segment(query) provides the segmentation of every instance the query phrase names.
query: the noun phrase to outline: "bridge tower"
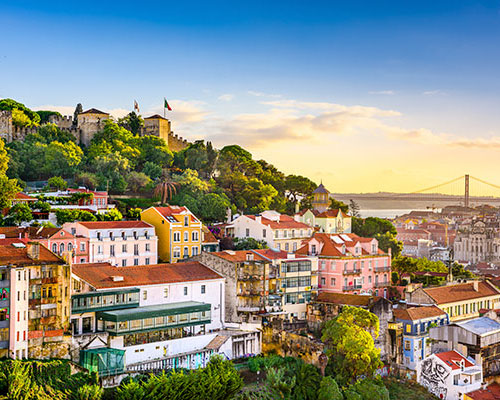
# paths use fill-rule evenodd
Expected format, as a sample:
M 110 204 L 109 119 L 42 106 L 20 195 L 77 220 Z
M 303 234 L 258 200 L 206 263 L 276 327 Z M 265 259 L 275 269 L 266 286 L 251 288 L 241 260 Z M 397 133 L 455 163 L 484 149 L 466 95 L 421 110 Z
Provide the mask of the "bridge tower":
M 467 173 L 465 176 L 465 189 L 464 202 L 464 206 L 468 208 L 469 206 L 469 176 Z

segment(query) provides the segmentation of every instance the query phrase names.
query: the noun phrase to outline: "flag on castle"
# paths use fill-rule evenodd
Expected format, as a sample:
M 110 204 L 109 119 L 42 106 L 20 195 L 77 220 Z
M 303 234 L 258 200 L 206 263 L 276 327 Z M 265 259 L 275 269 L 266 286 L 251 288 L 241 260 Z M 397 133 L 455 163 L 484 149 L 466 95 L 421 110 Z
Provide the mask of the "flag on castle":
M 134 101 L 134 110 L 138 111 L 136 112 L 138 113 L 140 112 L 138 103 L 135 99 Z
M 164 108 L 168 110 L 168 111 L 172 111 L 172 109 L 168 103 L 165 97 L 164 100 Z

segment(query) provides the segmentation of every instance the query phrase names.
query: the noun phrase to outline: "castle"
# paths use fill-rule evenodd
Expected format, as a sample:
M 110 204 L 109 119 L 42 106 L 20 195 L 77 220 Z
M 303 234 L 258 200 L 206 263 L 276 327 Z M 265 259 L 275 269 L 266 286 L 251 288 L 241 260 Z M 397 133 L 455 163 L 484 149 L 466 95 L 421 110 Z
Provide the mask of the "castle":
M 70 132 L 74 135 L 78 143 L 87 147 L 96 133 L 103 129 L 106 120 L 111 119 L 109 114 L 94 108 L 92 108 L 78 114 L 75 122 L 71 116 L 63 116 L 53 115 L 49 117 L 49 123 L 55 124 L 62 130 Z M 164 118 L 159 115 L 154 115 L 144 119 L 144 126 L 139 135 L 153 135 L 163 138 L 171 151 L 179 151 L 185 148 L 189 145 L 188 141 L 174 134 L 171 128 L 171 123 L 168 119 Z M 28 135 L 38 132 L 38 127 L 19 127 L 13 124 L 11 111 L 0 111 L 0 137 L 4 139 L 7 143 L 18 140 L 23 140 Z

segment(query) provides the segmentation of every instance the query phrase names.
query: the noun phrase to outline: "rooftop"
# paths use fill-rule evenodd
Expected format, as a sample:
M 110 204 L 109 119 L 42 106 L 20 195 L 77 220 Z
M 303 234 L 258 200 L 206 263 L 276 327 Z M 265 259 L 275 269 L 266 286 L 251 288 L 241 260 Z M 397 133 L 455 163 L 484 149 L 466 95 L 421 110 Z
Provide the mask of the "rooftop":
M 225 251 L 213 252 L 209 253 L 211 254 L 231 262 L 257 261 L 268 261 L 262 255 L 257 254 L 250 250 L 223 250 Z M 254 259 L 249 259 L 249 257 L 252 258 Z
M 487 317 L 480 317 L 476 318 L 463 322 L 459 322 L 455 324 L 479 336 L 492 334 L 500 331 L 500 323 L 494 320 Z
M 296 221 L 290 216 L 282 214 L 279 216 L 279 220 L 275 221 L 262 216 L 261 217 L 261 224 L 268 226 L 272 229 L 311 229 L 311 227 L 304 223 Z M 258 216 L 252 215 L 244 215 L 252 220 L 256 220 Z
M 424 319 L 446 315 L 442 310 L 435 306 L 428 306 L 426 307 L 414 307 L 406 309 L 393 309 L 393 314 L 394 318 L 401 320 L 408 320 L 412 321 Z
M 500 295 L 500 291 L 494 288 L 495 287 L 486 281 L 477 282 L 477 292 L 474 287 L 475 282 L 429 288 L 422 289 L 428 295 L 438 304 L 444 304 L 474 299 L 483 297 L 487 297 L 496 295 Z
M 484 389 L 480 389 L 467 393 L 467 397 L 473 400 L 496 400 L 500 399 L 500 385 L 497 383 L 492 383 Z
M 108 263 L 76 264 L 72 266 L 73 274 L 88 283 L 96 289 L 100 289 L 124 287 L 130 287 L 194 281 L 222 279 L 223 277 L 216 272 L 199 262 L 181 262 L 173 264 L 162 264 L 135 266 L 115 267 Z M 120 276 L 119 280 L 113 279 Z
M 318 218 L 336 218 L 339 214 L 340 212 L 343 217 L 349 217 L 347 218 L 351 217 L 342 211 L 343 210 L 337 209 L 329 209 L 315 216 Z
M 90 221 L 88 222 L 77 222 L 81 225 L 89 229 L 117 229 L 138 228 L 151 228 L 153 226 L 143 221 Z
M 314 193 L 329 194 L 330 192 L 326 189 L 322 183 L 320 183 L 320 185 L 312 192 Z
M 463 361 L 465 368 L 473 367 L 475 365 L 466 358 L 456 351 L 451 351 L 439 353 L 434 354 L 454 371 L 460 368 L 460 362 Z
M 44 246 L 38 243 L 33 244 L 39 247 L 39 252 L 38 257 L 32 259 L 28 254 L 28 247 L 30 244 L 25 245 L 25 247 L 19 247 L 13 244 L 0 245 L 0 265 L 6 265 L 10 264 L 15 265 L 36 265 L 52 263 L 55 264 L 64 264 L 66 262 L 50 251 Z
M 92 108 L 80 113 L 79 115 L 84 114 L 96 114 L 109 115 L 109 114 L 99 110 L 95 108 Z

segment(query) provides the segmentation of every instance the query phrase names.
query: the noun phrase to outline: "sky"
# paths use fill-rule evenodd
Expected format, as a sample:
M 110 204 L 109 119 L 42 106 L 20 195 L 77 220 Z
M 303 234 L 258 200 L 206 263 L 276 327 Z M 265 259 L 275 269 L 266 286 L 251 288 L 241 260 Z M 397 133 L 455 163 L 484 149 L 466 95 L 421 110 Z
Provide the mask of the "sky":
M 206 139 L 218 147 L 236 143 L 251 151 L 255 159 L 264 159 L 288 174 L 300 174 L 325 184 L 331 192 L 411 192 L 468 174 L 500 185 L 500 1 L 293 1 L 188 1 L 178 2 L 52 1 L 0 0 L 0 98 L 12 98 L 34 109 L 53 109 L 71 115 L 77 103 L 107 111 L 117 118 L 132 110 L 135 99 L 143 116 L 162 112 L 163 98 L 167 98 L 174 111 L 167 113 L 175 133 L 189 140 Z

